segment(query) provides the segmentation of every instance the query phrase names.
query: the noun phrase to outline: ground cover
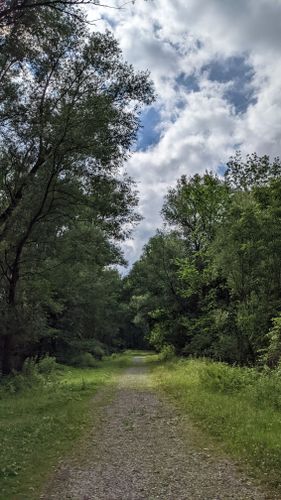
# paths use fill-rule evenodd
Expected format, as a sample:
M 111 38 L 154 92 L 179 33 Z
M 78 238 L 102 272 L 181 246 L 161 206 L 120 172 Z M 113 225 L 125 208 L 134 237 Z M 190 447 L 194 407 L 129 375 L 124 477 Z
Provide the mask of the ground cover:
M 240 471 L 235 463 L 226 456 L 210 447 L 205 435 L 197 430 L 188 417 L 153 386 L 148 367 L 153 358 L 149 356 L 135 356 L 130 367 L 120 374 L 114 395 L 110 402 L 102 407 L 94 429 L 90 431 L 80 452 L 64 460 L 56 470 L 45 486 L 40 497 L 41 500 L 79 500 L 83 499 L 114 500 L 204 500 L 209 499 L 266 500 L 280 497 L 269 495 L 246 474 Z M 98 392 L 97 397 L 102 397 L 103 388 Z
M 155 363 L 152 370 L 155 387 L 162 389 L 173 399 L 186 414 L 191 416 L 197 427 L 213 438 L 231 456 L 237 458 L 267 484 L 280 489 L 281 447 L 281 374 L 277 371 L 259 371 L 255 369 L 231 367 L 221 363 L 215 363 L 204 360 L 179 360 L 175 359 L 164 363 Z
M 63 367 L 45 379 L 44 383 L 32 384 L 28 387 L 21 387 L 18 392 L 13 393 L 7 388 L 0 390 L 0 500 L 17 499 L 29 499 L 38 498 L 38 489 L 53 468 L 66 454 L 71 452 L 81 437 L 93 423 L 95 413 L 90 405 L 96 390 L 105 385 L 113 387 L 118 374 L 130 362 L 131 353 L 119 354 L 100 362 L 93 368 L 81 368 Z M 10 381 L 11 389 L 15 391 L 12 380 Z

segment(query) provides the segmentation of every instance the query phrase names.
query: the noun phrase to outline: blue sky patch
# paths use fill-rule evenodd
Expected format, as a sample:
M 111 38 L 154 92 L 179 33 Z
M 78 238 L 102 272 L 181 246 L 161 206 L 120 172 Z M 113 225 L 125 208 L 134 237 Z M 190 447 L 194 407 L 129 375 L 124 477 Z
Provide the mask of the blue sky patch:
M 217 170 L 217 174 L 220 176 L 224 176 L 225 173 L 227 169 L 227 165 L 223 163 L 222 162 L 219 166 L 218 164 Z
M 253 68 L 247 62 L 246 58 L 243 56 L 235 56 L 220 60 L 213 61 L 203 68 L 209 72 L 209 79 L 212 81 L 217 81 L 221 83 L 226 83 L 233 80 L 245 80 L 250 81 L 253 76 Z
M 112 17 L 105 14 L 103 14 L 102 17 L 103 20 L 107 22 L 110 26 L 110 27 L 113 31 L 117 26 L 118 24 L 117 20 Z
M 198 81 L 198 78 L 194 75 L 196 74 L 191 74 L 181 73 L 176 79 L 176 87 L 183 87 L 188 91 L 198 92 L 200 89 Z
M 208 72 L 209 80 L 221 83 L 230 83 L 229 88 L 224 92 L 224 97 L 230 104 L 234 106 L 236 114 L 246 112 L 250 104 L 255 104 L 256 100 L 252 83 L 254 75 L 254 71 L 251 65 L 247 61 L 246 56 L 234 56 L 226 59 L 213 61 L 204 67 L 203 70 Z
M 144 151 L 150 146 L 155 144 L 159 141 L 161 133 L 158 127 L 161 120 L 159 111 L 155 107 L 151 107 L 142 113 L 141 118 L 141 127 L 139 130 L 137 140 L 136 150 L 140 151 Z
M 256 104 L 257 99 L 254 95 L 254 91 L 250 88 L 242 87 L 237 83 L 224 93 L 225 99 L 234 106 L 236 114 L 241 113 L 245 113 L 251 104 Z

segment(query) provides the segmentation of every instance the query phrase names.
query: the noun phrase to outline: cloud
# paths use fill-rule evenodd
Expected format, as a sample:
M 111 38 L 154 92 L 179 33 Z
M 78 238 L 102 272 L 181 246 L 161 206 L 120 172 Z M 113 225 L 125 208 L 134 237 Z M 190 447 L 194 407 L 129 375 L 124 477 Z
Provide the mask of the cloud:
M 281 136 L 281 101 L 280 84 L 281 62 L 279 57 L 281 41 L 280 19 L 281 15 L 281 0 L 237 0 L 233 2 L 222 0 L 156 0 L 149 2 L 138 0 L 135 4 L 118 11 L 99 8 L 104 20 L 98 28 L 111 27 L 119 41 L 125 58 L 138 69 L 149 69 L 156 86 L 158 98 L 154 106 L 143 112 L 143 128 L 140 132 L 135 152 L 127 165 L 128 173 L 137 180 L 140 192 L 140 211 L 145 218 L 135 233 L 135 239 L 127 243 L 126 254 L 131 262 L 138 256 L 142 246 L 161 223 L 160 211 L 165 193 L 183 173 L 189 175 L 209 169 L 219 170 L 238 146 L 243 152 L 278 155 Z

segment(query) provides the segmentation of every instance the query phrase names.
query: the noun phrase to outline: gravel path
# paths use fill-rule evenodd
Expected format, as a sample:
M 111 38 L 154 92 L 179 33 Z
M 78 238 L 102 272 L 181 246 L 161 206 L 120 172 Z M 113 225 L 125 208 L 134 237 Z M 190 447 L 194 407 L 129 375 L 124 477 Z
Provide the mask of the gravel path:
M 82 457 L 67 464 L 62 464 L 44 493 L 40 498 L 46 500 L 54 499 L 59 500 L 184 500 L 267 499 L 273 498 L 264 494 L 260 489 L 239 473 L 235 465 L 228 460 L 215 457 L 208 449 L 198 447 L 191 424 L 179 415 L 178 411 L 149 387 L 149 377 L 139 358 L 135 358 L 135 366 L 129 369 L 122 375 L 113 401 L 105 408 L 97 430 L 90 435 Z

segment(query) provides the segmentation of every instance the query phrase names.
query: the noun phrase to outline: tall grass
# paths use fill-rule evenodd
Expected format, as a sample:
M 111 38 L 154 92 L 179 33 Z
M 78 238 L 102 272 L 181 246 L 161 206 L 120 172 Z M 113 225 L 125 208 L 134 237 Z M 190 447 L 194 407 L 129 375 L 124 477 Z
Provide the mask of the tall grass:
M 0 388 L 0 500 L 33 499 L 38 498 L 38 492 L 42 483 L 61 457 L 72 450 L 79 439 L 93 422 L 94 412 L 91 407 L 92 398 L 98 388 L 105 385 L 112 386 L 119 371 L 130 363 L 131 354 L 123 354 L 106 360 L 98 364 L 97 368 L 62 368 L 50 376 L 48 372 L 48 361 L 43 368 L 44 374 L 34 371 L 31 365 L 26 367 L 27 373 L 8 379 Z
M 258 371 L 254 369 L 233 367 L 228 366 L 222 363 L 217 363 L 201 360 L 177 360 L 155 366 L 153 372 L 154 383 L 165 391 L 177 401 L 187 414 L 191 416 L 198 426 L 211 436 L 229 453 L 234 457 L 242 459 L 243 463 L 252 467 L 268 483 L 275 487 L 281 487 L 280 471 L 281 467 L 281 374 L 278 370 L 274 371 Z

